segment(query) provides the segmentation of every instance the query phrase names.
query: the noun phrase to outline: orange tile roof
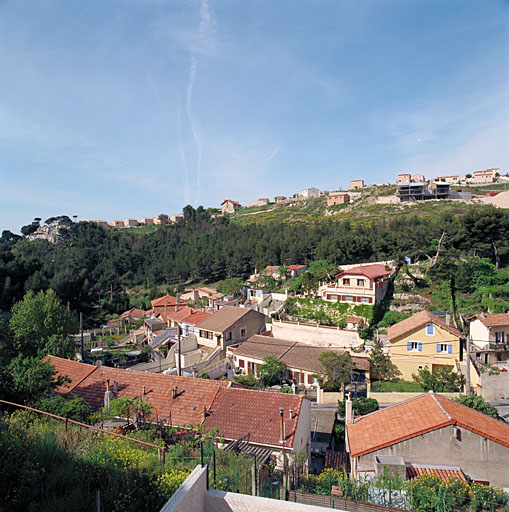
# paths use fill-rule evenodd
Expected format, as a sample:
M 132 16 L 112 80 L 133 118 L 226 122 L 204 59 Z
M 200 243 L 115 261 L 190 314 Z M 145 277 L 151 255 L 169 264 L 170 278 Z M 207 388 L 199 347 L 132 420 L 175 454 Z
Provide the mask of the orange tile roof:
M 457 479 L 466 482 L 467 480 L 463 472 L 460 467 L 439 465 L 422 464 L 412 463 L 406 467 L 406 476 L 407 480 L 412 480 L 422 475 L 428 474 L 432 474 L 444 481 L 447 481 L 451 479 Z
M 177 311 L 161 311 L 156 315 L 166 322 L 170 319 L 177 321 L 180 321 L 191 314 L 196 311 L 192 308 L 188 306 L 185 306 Z
M 167 295 L 160 297 L 151 301 L 151 305 L 154 307 L 159 307 L 169 305 L 175 305 L 177 300 L 176 301 L 176 297 L 170 295 Z
M 293 446 L 294 436 L 304 397 L 299 395 L 262 391 L 250 390 L 238 388 L 226 388 L 217 394 L 209 413 L 205 420 L 205 426 L 210 429 L 217 427 L 223 436 L 228 439 L 236 439 L 243 438 L 252 443 L 276 446 L 282 446 L 280 439 L 280 407 L 284 407 L 285 447 Z M 293 409 L 293 416 L 290 420 L 289 409 Z
M 488 314 L 483 316 L 481 315 L 474 316 L 478 319 L 487 327 L 504 326 L 509 325 L 509 313 L 501 313 L 499 314 Z
M 208 317 L 214 313 L 211 311 L 209 311 L 193 310 L 190 314 L 185 317 L 181 319 L 182 322 L 196 325 L 204 320 Z
M 394 270 L 386 270 L 385 265 L 381 264 L 374 264 L 368 265 L 355 267 L 342 272 L 335 276 L 338 277 L 345 275 L 362 275 L 371 279 L 391 274 Z
M 395 339 L 427 324 L 432 323 L 459 337 L 463 337 L 459 330 L 452 326 L 447 324 L 446 322 L 436 315 L 428 311 L 422 311 L 402 321 L 395 324 L 388 329 L 388 339 L 391 341 Z
M 175 426 L 186 426 L 190 423 L 204 423 L 208 429 L 219 427 L 220 435 L 228 439 L 236 439 L 243 436 L 249 436 L 249 442 L 275 446 L 282 446 L 279 442 L 279 408 L 284 407 L 285 418 L 286 447 L 293 447 L 294 435 L 304 397 L 297 395 L 231 388 L 229 382 L 176 376 L 131 370 L 126 370 L 107 367 L 98 367 L 52 356 L 46 358 L 55 366 L 57 374 L 69 376 L 71 383 L 67 388 L 61 388 L 56 392 L 63 393 L 72 390 L 75 395 L 81 397 L 95 409 L 102 408 L 108 379 L 111 392 L 114 388 L 114 380 L 118 381 L 118 392 L 116 396 L 141 397 L 153 406 L 158 419 Z M 177 396 L 173 400 L 171 389 L 177 386 Z M 290 420 L 289 409 L 293 409 L 294 416 Z
M 356 419 L 353 423 L 346 424 L 351 456 L 357 457 L 443 427 L 450 425 L 457 425 L 505 446 L 509 446 L 509 425 L 481 413 L 442 396 L 430 392 Z
M 300 270 L 301 269 L 306 268 L 306 265 L 288 265 L 287 268 L 290 271 Z

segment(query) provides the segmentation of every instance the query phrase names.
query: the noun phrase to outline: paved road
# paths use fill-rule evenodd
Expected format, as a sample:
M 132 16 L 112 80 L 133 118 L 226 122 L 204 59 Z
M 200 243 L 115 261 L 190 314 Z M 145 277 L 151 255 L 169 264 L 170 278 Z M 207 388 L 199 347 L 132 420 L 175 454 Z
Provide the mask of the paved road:
M 493 406 L 497 408 L 500 416 L 505 419 L 505 421 L 509 423 L 509 400 L 497 400 L 499 401 L 494 401 L 490 402 Z

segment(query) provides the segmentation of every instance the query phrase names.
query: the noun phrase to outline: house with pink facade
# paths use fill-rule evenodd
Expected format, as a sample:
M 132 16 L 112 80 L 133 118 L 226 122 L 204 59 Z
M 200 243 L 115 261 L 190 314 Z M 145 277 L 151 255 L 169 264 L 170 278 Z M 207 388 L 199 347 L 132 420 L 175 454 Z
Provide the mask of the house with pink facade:
M 318 294 L 324 300 L 331 302 L 343 302 L 357 304 L 369 304 L 373 305 L 381 301 L 384 297 L 387 291 L 391 277 L 395 270 L 383 264 L 367 264 L 354 267 L 342 272 L 337 275 L 333 283 L 326 283 L 319 287 Z
M 350 195 L 346 193 L 340 192 L 330 192 L 327 198 L 327 206 L 337 205 L 340 204 L 344 204 L 350 201 Z

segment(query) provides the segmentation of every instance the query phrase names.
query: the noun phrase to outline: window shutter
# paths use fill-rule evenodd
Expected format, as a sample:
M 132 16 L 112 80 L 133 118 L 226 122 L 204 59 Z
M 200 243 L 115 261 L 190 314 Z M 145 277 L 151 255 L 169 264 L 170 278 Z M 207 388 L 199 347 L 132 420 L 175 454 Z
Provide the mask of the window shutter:
M 451 354 L 452 354 L 452 344 L 448 344 L 448 353 Z
M 421 353 L 422 349 L 422 344 L 420 341 L 418 344 L 418 351 L 420 351 Z
M 440 344 L 436 344 L 436 352 L 439 353 L 440 353 L 441 349 L 440 351 Z
M 411 349 L 411 342 L 407 342 L 407 351 L 410 351 Z

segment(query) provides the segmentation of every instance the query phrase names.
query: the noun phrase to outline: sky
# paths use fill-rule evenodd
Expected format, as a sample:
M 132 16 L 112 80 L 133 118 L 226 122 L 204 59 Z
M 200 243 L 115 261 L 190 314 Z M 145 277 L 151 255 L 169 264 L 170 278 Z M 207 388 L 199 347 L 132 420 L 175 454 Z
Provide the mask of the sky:
M 494 167 L 509 172 L 509 0 L 160 0 L 0 0 L 0 228 L 17 232 L 36 217 L 77 214 L 77 220 L 137 218 L 179 213 L 185 205 L 217 207 L 228 197 L 246 204 L 261 197 L 287 196 L 307 187 L 338 191 L 353 179 L 364 179 L 368 184 L 394 182 L 399 172 L 423 173 L 427 178 Z

